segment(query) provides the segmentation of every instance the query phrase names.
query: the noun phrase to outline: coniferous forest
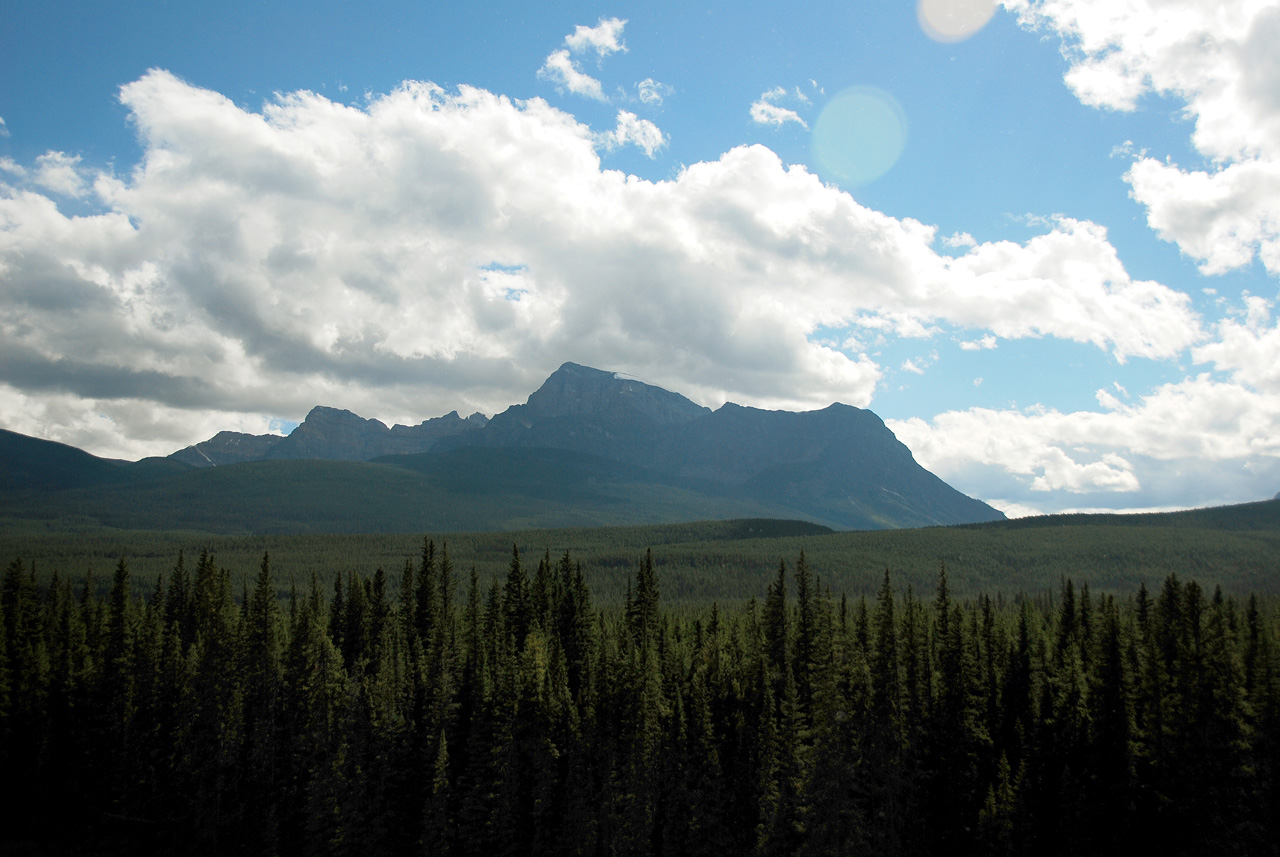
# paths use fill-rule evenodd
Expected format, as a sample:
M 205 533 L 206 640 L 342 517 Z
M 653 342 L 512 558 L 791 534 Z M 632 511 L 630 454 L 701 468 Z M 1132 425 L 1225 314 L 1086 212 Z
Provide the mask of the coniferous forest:
M 56 575 L 41 580 L 20 559 L 8 564 L 0 600 L 0 765 L 7 790 L 1 839 L 42 854 L 91 849 L 97 853 L 532 855 L 967 854 L 1280 854 L 1280 656 L 1273 602 L 1224 596 L 1172 575 L 1150 591 L 1096 594 L 1066 578 L 1052 597 L 952 597 L 943 567 L 932 592 L 897 589 L 887 571 L 878 595 L 849 600 L 818 581 L 802 555 L 779 565 L 773 584 L 743 607 L 665 610 L 653 557 L 638 558 L 623 605 L 594 605 L 580 565 L 568 554 L 530 562 L 513 549 L 508 573 L 488 586 L 453 567 L 445 548 L 425 539 L 420 558 L 393 575 L 338 575 L 330 586 L 313 577 L 281 600 L 265 554 L 256 581 L 238 588 L 212 555 L 178 559 L 140 598 L 123 559 L 108 587 Z

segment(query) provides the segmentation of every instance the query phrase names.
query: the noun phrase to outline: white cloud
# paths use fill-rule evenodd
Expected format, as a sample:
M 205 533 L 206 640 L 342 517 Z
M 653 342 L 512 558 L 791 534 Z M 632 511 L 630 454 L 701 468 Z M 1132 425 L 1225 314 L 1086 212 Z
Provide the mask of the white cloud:
M 607 101 L 599 81 L 581 71 L 570 57 L 568 49 L 559 49 L 550 54 L 538 72 L 538 77 L 572 93 L 600 101 Z
M 1280 7 L 1271 0 L 1123 0 L 1005 0 L 1005 6 L 1018 13 L 1023 26 L 1050 28 L 1064 39 L 1064 52 L 1071 64 L 1065 80 L 1083 104 L 1117 110 L 1134 110 L 1146 93 L 1175 97 L 1186 103 L 1186 114 L 1196 121 L 1191 143 L 1211 162 L 1211 169 L 1187 170 L 1141 154 L 1126 176 L 1136 199 L 1147 207 L 1150 227 L 1200 261 L 1206 273 L 1217 273 L 1248 264 L 1256 253 L 1272 274 L 1280 274 L 1280 205 L 1275 202 L 1280 184 L 1280 30 Z
M 50 151 L 36 158 L 35 170 L 32 179 L 35 184 L 46 189 L 65 196 L 76 198 L 83 197 L 87 191 L 85 183 L 78 166 L 81 160 L 80 156 L 71 156 L 59 151 Z
M 628 50 L 620 38 L 628 20 L 615 18 L 606 19 L 601 18 L 596 27 L 587 27 L 583 25 L 577 25 L 574 33 L 566 37 L 565 44 L 573 53 L 582 53 L 594 50 L 600 58 L 616 52 Z
M 939 295 L 938 315 L 974 328 L 985 328 L 1002 339 L 1049 335 L 1108 348 L 1122 362 L 1129 357 L 1168 358 L 1181 352 L 1201 339 L 1199 320 L 1191 308 L 1188 296 L 1155 282 L 1132 280 L 1100 225 L 1068 218 L 1055 218 L 1053 230 L 1022 245 L 1004 241 L 977 245 L 964 255 L 941 260 L 951 276 L 950 288 Z
M 915 374 L 923 375 L 926 369 L 916 361 L 909 358 L 900 365 L 901 370 Z
M 780 127 L 787 122 L 795 122 L 807 129 L 809 125 L 799 116 L 796 111 L 780 106 L 776 102 L 787 96 L 787 91 L 780 86 L 761 94 L 760 98 L 751 105 L 750 114 L 752 120 L 758 124 L 773 125 Z
M 1192 350 L 1196 362 L 1212 362 L 1220 370 L 1230 372 L 1234 380 L 1274 396 L 1280 396 L 1280 326 L 1268 325 L 1271 305 L 1264 299 L 1254 296 L 1245 299 L 1249 310 L 1244 321 L 1228 318 L 1218 323 L 1215 340 Z
M 18 164 L 9 157 L 0 157 L 0 170 L 19 178 L 26 176 L 27 172 L 22 166 Z
M 995 336 L 988 334 L 977 340 L 971 341 L 960 341 L 960 348 L 967 351 L 982 350 L 989 350 L 997 348 L 998 342 Z
M 11 136 L 4 119 L 0 116 L 0 137 L 6 138 Z
M 1039 492 L 1054 491 L 1103 496 L 1116 492 L 1143 492 L 1146 507 L 1205 504 L 1207 490 L 1220 490 L 1219 502 L 1239 502 L 1271 495 L 1267 487 L 1280 473 L 1280 400 L 1239 383 L 1216 381 L 1207 373 L 1161 386 L 1132 405 L 1121 402 L 1104 389 L 1096 392 L 1101 411 L 1064 412 L 1039 406 L 1022 410 L 977 408 L 943 413 L 928 421 L 917 418 L 887 423 L 923 465 L 964 490 L 1003 494 L 1010 502 L 1025 502 Z M 1009 496 L 1008 475 L 1016 476 L 1026 495 Z M 1049 503 L 1067 509 L 1065 499 Z
M 1169 356 L 1206 339 L 1183 294 L 1127 276 L 1100 226 L 1060 218 L 1027 243 L 978 244 L 959 257 L 938 254 L 934 227 L 877 212 L 761 146 L 737 148 L 658 183 L 602 168 L 598 149 L 611 143 L 540 99 L 518 102 L 472 87 L 450 92 L 428 83 L 412 83 L 355 107 L 306 92 L 281 95 L 256 113 L 157 70 L 121 90 L 145 156 L 133 171 L 99 176 L 84 187 L 107 212 L 70 218 L 36 189 L 0 186 L 0 379 L 27 399 L 0 410 L 3 424 L 67 397 L 100 415 L 123 409 L 300 418 L 314 404 L 336 405 L 389 422 L 413 422 L 451 410 L 492 412 L 522 398 L 565 359 L 628 372 L 715 406 L 728 399 L 764 407 L 812 408 L 839 401 L 866 407 L 885 372 L 849 334 L 849 327 L 926 338 L 947 324 L 1006 338 L 1053 335 L 1127 355 Z M 165 417 L 142 436 L 121 416 L 115 446 L 164 453 L 209 435 L 204 416 L 187 423 Z M 657 147 L 661 132 L 623 110 L 613 140 Z M 72 441 L 86 418 L 69 413 L 64 429 L 48 416 L 45 436 Z M 1097 479 L 1081 459 L 1047 479 Z
M 600 59 L 617 52 L 625 52 L 628 48 L 619 40 L 627 20 L 615 18 L 601 19 L 596 27 L 577 26 L 574 33 L 565 38 L 565 48 L 554 51 L 548 56 L 537 74 L 539 78 L 545 80 L 570 93 L 601 101 L 607 101 L 600 81 L 583 72 L 576 61 L 569 54 L 580 54 L 594 51 Z
M 666 139 L 660 129 L 651 121 L 638 118 L 635 114 L 625 110 L 619 111 L 615 130 L 598 136 L 602 143 L 609 150 L 631 143 L 643 150 L 648 157 L 653 157 L 656 151 L 665 145 Z
M 671 95 L 673 91 L 672 87 L 656 81 L 651 78 L 647 78 L 636 85 L 639 100 L 643 103 L 654 106 L 661 106 L 667 96 Z
M 1133 188 L 1133 197 L 1147 207 L 1149 225 L 1164 239 L 1176 243 L 1186 253 L 1200 261 L 1200 269 L 1207 274 L 1218 274 L 1248 265 L 1256 254 L 1270 273 L 1280 276 L 1280 159 L 1256 158 L 1233 163 L 1215 171 L 1188 171 L 1152 158 L 1145 158 L 1135 162 L 1125 176 Z

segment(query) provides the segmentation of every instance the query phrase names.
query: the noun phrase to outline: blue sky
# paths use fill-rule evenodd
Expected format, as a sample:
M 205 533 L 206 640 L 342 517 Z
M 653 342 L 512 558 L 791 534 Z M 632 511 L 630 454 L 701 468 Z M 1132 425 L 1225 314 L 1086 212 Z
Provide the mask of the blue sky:
M 1164 508 L 1256 500 L 1280 490 L 1280 336 L 1274 317 L 1280 249 L 1280 11 L 1274 2 L 1046 0 L 778 4 L 61 3 L 10 5 L 0 33 L 0 425 L 118 458 L 167 453 L 223 429 L 278 431 L 322 403 L 391 422 L 413 423 L 452 410 L 494 412 L 521 400 L 566 359 L 624 372 L 700 400 L 803 410 L 841 401 L 875 410 L 926 465 L 962 490 L 1011 512 Z

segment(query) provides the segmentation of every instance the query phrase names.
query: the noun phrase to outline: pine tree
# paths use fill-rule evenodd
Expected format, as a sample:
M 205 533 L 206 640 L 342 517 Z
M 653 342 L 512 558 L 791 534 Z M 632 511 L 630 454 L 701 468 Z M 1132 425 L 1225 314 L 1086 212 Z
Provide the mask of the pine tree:
M 277 753 L 280 741 L 280 715 L 282 684 L 282 621 L 274 584 L 272 580 L 269 554 L 264 553 L 253 592 L 248 602 L 244 678 L 244 753 L 246 829 L 244 833 L 246 840 L 265 853 L 273 853 L 278 834 L 277 801 L 279 773 Z

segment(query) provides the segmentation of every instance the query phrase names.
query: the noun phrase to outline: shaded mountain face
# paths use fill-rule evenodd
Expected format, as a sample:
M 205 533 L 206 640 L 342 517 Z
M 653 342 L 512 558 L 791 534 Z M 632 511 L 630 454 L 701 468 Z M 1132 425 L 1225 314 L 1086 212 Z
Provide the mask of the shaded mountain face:
M 514 405 L 494 417 L 481 432 L 456 436 L 441 444 L 442 449 L 470 446 L 512 447 L 545 447 L 577 451 L 648 466 L 655 446 L 670 429 L 710 416 L 711 411 L 673 392 L 611 373 L 566 362 L 522 405 Z
M 368 461 L 381 456 L 415 454 L 431 451 L 442 438 L 481 428 L 488 422 L 487 418 L 478 413 L 464 419 L 454 412 L 442 417 L 427 420 L 416 426 L 396 425 L 390 428 L 377 419 L 365 419 L 345 410 L 316 406 L 289 436 L 255 435 L 224 431 L 205 441 L 173 453 L 170 458 L 199 467 L 214 466 L 261 460 L 291 459 Z
M 275 445 L 284 440 L 284 436 L 272 435 L 253 435 L 239 432 L 221 431 L 209 440 L 187 447 L 167 457 L 198 467 L 216 466 L 264 459 Z
M 127 484 L 163 478 L 191 470 L 187 464 L 167 458 L 147 458 L 137 462 L 102 459 L 77 448 L 0 429 L 0 492 L 30 492 L 55 491 L 104 485 Z
M 768 411 L 729 403 L 713 411 L 671 391 L 606 371 L 566 362 L 521 404 L 514 405 L 488 420 L 478 413 L 463 420 L 456 412 L 412 426 L 391 426 L 342 410 L 317 406 L 288 437 L 256 436 L 225 432 L 170 457 L 199 467 L 260 460 L 395 461 L 395 457 L 427 454 L 448 456 L 490 473 L 489 482 L 507 472 L 512 483 L 522 468 L 511 462 L 546 449 L 593 457 L 591 484 L 630 484 L 639 481 L 691 496 L 759 505 L 839 528 L 903 527 L 1001 520 L 1002 513 L 957 491 L 920 466 L 874 412 L 840 404 L 809 412 Z M 560 459 L 553 469 L 540 471 L 567 491 L 581 469 Z M 492 461 L 480 468 L 486 448 Z M 611 465 L 618 471 L 611 476 L 601 475 Z
M 470 446 L 559 448 L 607 458 L 659 473 L 681 487 L 786 505 L 816 520 L 839 527 L 878 528 L 999 520 L 1005 516 L 990 506 L 961 494 L 918 464 L 909 451 L 873 412 L 841 404 L 810 412 L 768 411 L 729 403 L 714 412 L 672 392 L 604 371 L 568 363 L 561 367 L 526 402 L 496 415 L 482 431 L 457 435 L 441 442 L 440 450 Z

